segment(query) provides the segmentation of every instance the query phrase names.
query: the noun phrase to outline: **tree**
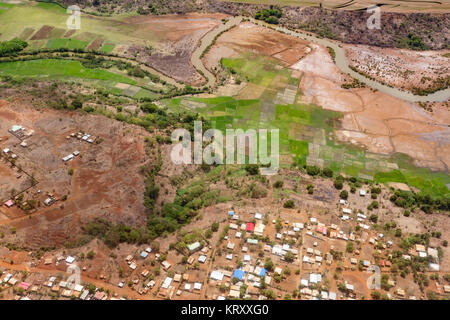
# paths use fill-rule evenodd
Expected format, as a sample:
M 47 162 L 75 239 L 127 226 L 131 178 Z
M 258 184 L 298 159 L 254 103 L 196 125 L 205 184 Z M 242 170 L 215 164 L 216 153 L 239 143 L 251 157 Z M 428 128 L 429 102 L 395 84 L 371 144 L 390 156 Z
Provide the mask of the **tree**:
M 378 291 L 373 291 L 371 294 L 372 298 L 375 300 L 380 300 L 382 296 L 380 292 Z
M 273 271 L 274 267 L 274 265 L 271 259 L 269 258 L 267 258 L 264 265 L 264 268 L 269 271 Z
M 293 262 L 295 257 L 295 255 L 290 251 L 288 251 L 285 255 L 284 257 L 285 261 L 289 262 Z
M 349 241 L 347 241 L 346 250 L 347 252 L 352 253 L 354 249 L 353 246 L 353 242 Z
M 342 190 L 340 194 L 340 198 L 346 200 L 348 199 L 348 191 L 346 190 Z
M 343 181 L 339 179 L 336 179 L 334 182 L 334 187 L 339 190 L 341 190 L 343 187 Z
M 213 232 L 217 232 L 219 228 L 219 224 L 216 222 L 215 222 L 211 225 L 211 229 Z

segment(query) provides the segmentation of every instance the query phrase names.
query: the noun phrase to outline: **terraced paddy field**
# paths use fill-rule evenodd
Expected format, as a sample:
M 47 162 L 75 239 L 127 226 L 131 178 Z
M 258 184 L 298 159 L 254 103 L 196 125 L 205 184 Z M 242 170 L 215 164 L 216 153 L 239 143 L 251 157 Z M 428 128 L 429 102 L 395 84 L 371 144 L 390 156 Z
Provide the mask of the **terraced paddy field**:
M 335 172 L 383 183 L 396 182 L 405 183 L 436 196 L 449 194 L 446 184 L 450 183 L 450 176 L 445 172 L 433 172 L 425 168 L 417 168 L 413 163 L 413 159 L 401 153 L 384 154 L 371 151 L 351 143 L 345 143 L 337 139 L 335 133 L 341 129 L 344 116 L 342 112 L 324 109 L 319 104 L 304 102 L 307 100 L 299 88 L 302 77 L 297 71 L 283 66 L 282 62 L 275 59 L 249 53 L 239 58 L 222 58 L 222 65 L 231 71 L 234 77 L 248 82 L 245 88 L 232 97 L 221 96 L 204 98 L 194 97 L 165 100 L 164 104 L 170 109 L 186 108 L 201 114 L 211 121 L 211 126 L 224 131 L 228 128 L 255 129 L 267 129 L 278 128 L 280 140 L 280 162 L 285 166 L 290 166 L 293 162 L 298 166 L 311 165 L 330 168 Z M 251 99 L 249 93 L 245 90 L 251 91 Z
M 212 14 L 192 13 L 184 15 L 172 15 L 160 16 L 128 14 L 116 15 L 112 17 L 95 16 L 82 13 L 80 19 L 80 30 L 68 29 L 66 23 L 69 16 L 64 8 L 53 3 L 31 2 L 14 4 L 0 3 L 0 41 L 10 40 L 17 37 L 28 42 L 27 50 L 52 49 L 61 49 L 95 51 L 111 54 L 115 54 L 147 64 L 163 74 L 176 79 L 177 81 L 197 84 L 202 81 L 202 77 L 193 66 L 190 60 L 191 54 L 202 37 L 211 30 L 222 24 L 221 20 L 227 16 L 223 14 Z
M 184 97 L 161 101 L 170 109 L 188 108 L 207 117 L 215 128 L 269 129 L 276 128 L 280 130 L 280 150 L 282 164 L 313 165 L 329 168 L 347 175 L 383 182 L 402 182 L 436 195 L 448 194 L 450 155 L 449 133 L 446 121 L 425 113 L 416 106 L 367 88 L 342 88 L 352 79 L 338 70 L 325 47 L 321 46 L 244 21 L 237 27 L 221 35 L 204 58 L 205 67 L 212 71 L 218 60 L 235 82 L 235 89 L 224 94 L 217 93 L 215 97 Z M 222 23 L 223 14 L 193 14 L 178 16 L 117 16 L 113 18 L 85 16 L 82 21 L 82 30 L 65 30 L 67 13 L 56 5 L 39 3 L 31 6 L 18 5 L 4 5 L 0 11 L 0 20 L 9 22 L 0 26 L 0 41 L 17 36 L 31 43 L 27 50 L 43 48 L 54 49 L 63 48 L 96 50 L 115 53 L 149 63 L 178 81 L 195 82 L 201 78 L 191 64 L 190 58 L 201 37 Z M 100 86 L 113 94 L 130 96 L 137 99 L 146 98 L 157 99 L 161 88 L 147 79 L 136 78 L 113 68 L 106 70 L 100 68 L 92 69 L 72 60 L 41 59 L 41 60 L 0 63 L 0 73 L 20 77 L 39 77 L 76 80 Z M 217 46 L 222 54 L 217 56 Z M 226 93 L 226 86 L 219 89 Z

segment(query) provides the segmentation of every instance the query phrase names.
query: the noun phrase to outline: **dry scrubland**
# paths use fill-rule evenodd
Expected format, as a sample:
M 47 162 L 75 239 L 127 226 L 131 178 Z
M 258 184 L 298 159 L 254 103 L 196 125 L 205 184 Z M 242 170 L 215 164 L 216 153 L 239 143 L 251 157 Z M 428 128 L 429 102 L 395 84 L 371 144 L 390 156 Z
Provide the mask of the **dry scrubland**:
M 152 158 L 145 155 L 143 138 L 147 135 L 143 129 L 126 127 L 121 123 L 101 116 L 81 115 L 76 112 L 70 114 L 48 110 L 42 112 L 27 107 L 28 103 L 19 98 L 12 102 L 2 101 L 0 110 L 2 117 L 1 129 L 4 134 L 2 148 L 9 148 L 18 155 L 16 165 L 21 167 L 38 181 L 37 186 L 25 192 L 24 201 L 33 199 L 41 203 L 31 216 L 24 214 L 8 217 L 12 211 L 7 209 L 4 214 L 9 218 L 15 218 L 10 225 L 22 230 L 19 242 L 31 246 L 38 246 L 44 244 L 60 244 L 76 236 L 81 225 L 96 217 L 104 217 L 111 221 L 119 221 L 132 225 L 141 225 L 145 222 L 146 216 L 143 204 L 143 177 L 138 174 L 139 166 Z M 25 128 L 34 130 L 34 134 L 26 140 L 28 147 L 21 147 L 18 139 L 7 132 L 10 127 L 20 122 Z M 97 143 L 91 144 L 68 136 L 81 131 L 97 137 Z M 47 193 L 53 194 L 59 201 L 48 207 L 44 205 Z M 64 163 L 62 158 L 75 151 L 79 151 L 80 155 L 70 162 Z M 1 224 L 9 223 L 11 219 L 2 219 Z M 65 195 L 67 200 L 61 201 Z M 74 170 L 71 175 L 68 170 Z M 1 211 L 7 208 L 2 206 Z M 11 178 L 13 182 L 17 179 Z
M 347 56 L 351 65 L 359 71 L 379 81 L 395 87 L 414 92 L 424 92 L 431 91 L 447 87 L 450 80 L 450 50 L 426 51 L 417 51 L 402 49 L 395 49 L 356 45 L 353 46 L 345 45 Z

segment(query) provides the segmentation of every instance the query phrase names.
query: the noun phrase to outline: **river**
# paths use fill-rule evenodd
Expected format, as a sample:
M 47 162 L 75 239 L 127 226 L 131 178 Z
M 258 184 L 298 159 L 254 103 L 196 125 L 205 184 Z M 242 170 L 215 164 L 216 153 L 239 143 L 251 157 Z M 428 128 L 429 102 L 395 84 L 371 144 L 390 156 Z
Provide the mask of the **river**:
M 443 102 L 450 99 L 450 88 L 440 90 L 425 96 L 416 95 L 410 92 L 405 91 L 382 84 L 374 80 L 368 78 L 350 69 L 344 48 L 341 47 L 338 42 L 323 38 L 319 38 L 314 36 L 293 31 L 283 27 L 270 25 L 262 21 L 247 17 L 237 16 L 229 19 L 227 23 L 221 25 L 205 35 L 202 39 L 201 45 L 194 51 L 191 60 L 195 67 L 203 72 L 208 81 L 207 85 L 210 86 L 214 85 L 216 80 L 214 75 L 208 70 L 204 66 L 200 58 L 205 49 L 213 42 L 215 37 L 221 32 L 231 27 L 239 24 L 243 19 L 247 19 L 256 24 L 266 27 L 270 27 L 276 30 L 301 39 L 332 48 L 335 52 L 335 64 L 342 72 L 346 73 L 370 87 L 379 91 L 400 99 L 410 102 Z

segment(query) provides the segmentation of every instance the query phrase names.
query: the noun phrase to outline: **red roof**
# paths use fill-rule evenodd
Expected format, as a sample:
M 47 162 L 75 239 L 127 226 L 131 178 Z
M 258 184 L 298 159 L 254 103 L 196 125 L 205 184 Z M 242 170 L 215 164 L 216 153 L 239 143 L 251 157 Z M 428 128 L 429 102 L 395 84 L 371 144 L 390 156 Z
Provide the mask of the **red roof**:
M 25 282 L 21 282 L 18 286 L 26 290 L 28 290 L 28 289 L 30 285 L 30 284 Z
M 317 230 L 319 232 L 323 234 L 323 235 L 327 235 L 327 228 L 324 226 L 320 227 L 318 227 Z
M 252 223 L 248 223 L 246 227 L 246 231 L 253 232 L 255 225 Z
M 104 296 L 104 292 L 98 291 L 97 291 L 94 296 L 93 298 L 97 300 L 102 300 Z

